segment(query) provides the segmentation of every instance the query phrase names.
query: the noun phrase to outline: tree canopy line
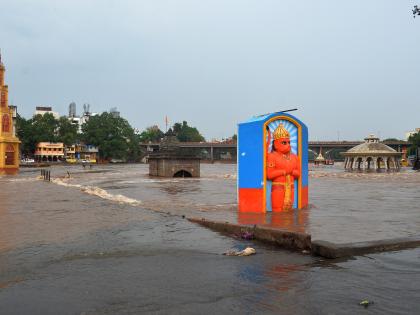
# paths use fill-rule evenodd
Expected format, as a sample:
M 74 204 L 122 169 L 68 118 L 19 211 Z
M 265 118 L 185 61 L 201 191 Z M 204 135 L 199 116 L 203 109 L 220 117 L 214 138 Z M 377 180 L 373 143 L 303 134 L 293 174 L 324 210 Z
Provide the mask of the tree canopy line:
M 408 140 L 412 145 L 410 149 L 410 154 L 411 154 L 415 155 L 414 166 L 413 164 L 413 169 L 418 170 L 420 170 L 420 132 L 416 133 L 414 133 L 414 134 L 410 136 Z
M 86 123 L 82 125 L 82 132 L 78 133 L 78 125 L 72 124 L 67 117 L 61 117 L 57 119 L 51 114 L 37 115 L 29 119 L 26 119 L 18 115 L 16 123 L 17 134 L 21 142 L 21 151 L 24 156 L 33 156 L 38 142 L 62 142 L 67 146 L 83 142 L 83 143 L 97 146 L 99 150 L 99 157 L 106 160 L 115 159 L 121 159 L 129 161 L 137 161 L 141 155 L 140 148 L 140 143 L 147 143 L 151 142 L 156 143 L 161 141 L 165 134 L 157 125 L 147 127 L 141 134 L 136 134 L 134 129 L 130 125 L 127 120 L 121 117 L 117 117 L 107 112 L 102 113 L 102 114 L 90 117 Z M 175 134 L 179 141 L 184 142 L 200 142 L 206 140 L 200 133 L 197 128 L 189 126 L 186 120 L 181 123 L 176 123 L 170 128 L 171 134 Z

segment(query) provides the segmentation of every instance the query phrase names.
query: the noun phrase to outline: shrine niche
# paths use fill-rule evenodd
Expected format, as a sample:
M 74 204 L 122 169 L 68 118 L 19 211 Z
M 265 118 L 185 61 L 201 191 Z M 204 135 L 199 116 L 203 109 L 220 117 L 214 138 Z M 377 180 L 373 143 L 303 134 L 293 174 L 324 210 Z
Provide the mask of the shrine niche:
M 5 89 L 1 91 L 0 96 L 0 106 L 2 107 L 6 107 L 6 93 Z
M 246 122 L 238 124 L 238 204 L 240 212 L 280 212 L 303 208 L 308 205 L 308 134 L 307 127 L 295 117 L 285 112 L 280 112 L 252 118 Z
M 4 114 L 2 118 L 2 132 L 10 132 L 10 119 L 8 114 Z

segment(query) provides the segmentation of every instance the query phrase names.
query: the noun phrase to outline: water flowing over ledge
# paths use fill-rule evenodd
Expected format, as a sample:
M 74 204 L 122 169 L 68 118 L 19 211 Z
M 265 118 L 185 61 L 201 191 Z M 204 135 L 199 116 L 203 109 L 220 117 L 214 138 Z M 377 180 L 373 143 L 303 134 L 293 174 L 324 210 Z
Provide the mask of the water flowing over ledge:
M 67 187 L 72 187 L 77 188 L 81 191 L 90 195 L 92 195 L 108 200 L 120 203 L 121 204 L 127 204 L 135 206 L 142 204 L 143 203 L 139 200 L 127 197 L 123 195 L 119 194 L 114 195 L 101 188 L 93 186 L 85 186 L 78 184 L 73 184 L 69 183 L 64 179 L 59 178 L 55 178 L 50 181 L 56 184 Z

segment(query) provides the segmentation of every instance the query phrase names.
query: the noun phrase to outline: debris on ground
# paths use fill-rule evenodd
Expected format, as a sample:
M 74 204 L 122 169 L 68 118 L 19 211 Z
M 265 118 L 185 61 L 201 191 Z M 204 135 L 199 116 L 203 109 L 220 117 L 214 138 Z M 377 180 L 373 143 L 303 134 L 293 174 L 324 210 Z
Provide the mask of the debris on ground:
M 364 300 L 363 300 L 358 304 L 365 307 L 366 308 L 370 305 L 374 304 L 374 302 L 372 301 L 370 301 L 366 299 Z
M 236 250 L 230 250 L 225 253 L 224 254 L 224 255 L 229 256 L 248 256 L 253 255 L 257 252 L 256 251 L 255 249 L 250 247 L 246 247 L 245 249 L 240 251 Z
M 241 233 L 241 238 L 247 240 L 251 240 L 255 238 L 253 233 L 251 232 L 245 232 Z

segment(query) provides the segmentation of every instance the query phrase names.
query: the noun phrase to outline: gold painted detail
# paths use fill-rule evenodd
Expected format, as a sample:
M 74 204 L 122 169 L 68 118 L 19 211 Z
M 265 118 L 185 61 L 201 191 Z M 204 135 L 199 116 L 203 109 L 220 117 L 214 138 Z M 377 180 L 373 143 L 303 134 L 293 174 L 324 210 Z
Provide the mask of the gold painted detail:
M 285 188 L 284 207 L 285 211 L 286 210 L 292 209 L 293 205 L 293 200 L 291 194 L 292 185 L 291 181 L 291 176 L 289 175 L 286 176 Z
M 273 134 L 273 139 L 276 140 L 282 138 L 290 138 L 289 132 L 285 129 L 283 124 L 279 124 L 279 125 L 276 129 Z

